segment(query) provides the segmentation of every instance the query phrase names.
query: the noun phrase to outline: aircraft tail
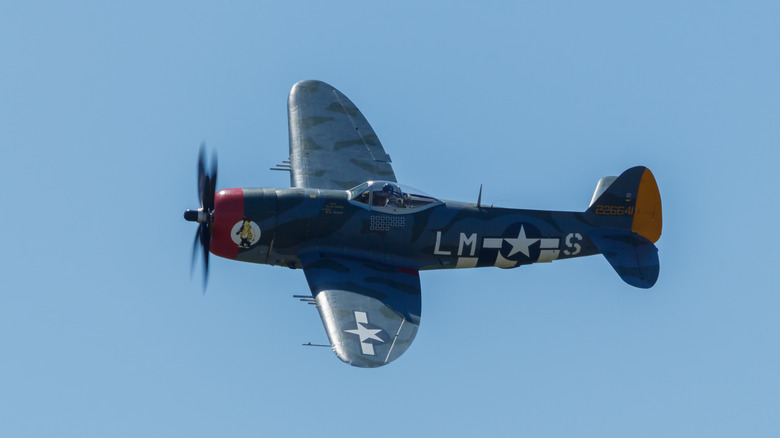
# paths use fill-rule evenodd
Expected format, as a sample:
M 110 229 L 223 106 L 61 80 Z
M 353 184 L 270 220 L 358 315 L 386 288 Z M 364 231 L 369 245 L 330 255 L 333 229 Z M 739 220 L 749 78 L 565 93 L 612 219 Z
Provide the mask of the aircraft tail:
M 662 229 L 662 214 L 660 194 L 654 176 L 650 170 L 641 165 L 627 170 L 618 177 L 605 177 L 600 180 L 590 206 L 585 213 L 587 220 L 597 227 L 588 234 L 593 242 L 622 279 L 630 285 L 641 288 L 650 288 L 655 284 L 659 273 L 659 262 L 656 248 L 654 244 L 660 237 Z

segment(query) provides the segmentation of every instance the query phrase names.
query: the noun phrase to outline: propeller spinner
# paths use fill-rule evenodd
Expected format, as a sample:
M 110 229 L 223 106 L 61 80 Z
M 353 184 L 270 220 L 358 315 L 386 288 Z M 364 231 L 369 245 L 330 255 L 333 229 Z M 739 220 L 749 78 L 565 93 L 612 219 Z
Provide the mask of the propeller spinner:
M 198 160 L 198 196 L 201 207 L 196 210 L 187 209 L 184 213 L 184 219 L 188 221 L 200 223 L 193 244 L 191 270 L 193 269 L 197 251 L 197 246 L 199 241 L 202 248 L 203 259 L 204 263 L 204 276 L 203 283 L 205 288 L 208 279 L 209 253 L 211 239 L 215 198 L 215 190 L 217 178 L 217 155 L 213 152 L 210 169 L 207 171 L 205 160 L 205 144 L 201 144 Z

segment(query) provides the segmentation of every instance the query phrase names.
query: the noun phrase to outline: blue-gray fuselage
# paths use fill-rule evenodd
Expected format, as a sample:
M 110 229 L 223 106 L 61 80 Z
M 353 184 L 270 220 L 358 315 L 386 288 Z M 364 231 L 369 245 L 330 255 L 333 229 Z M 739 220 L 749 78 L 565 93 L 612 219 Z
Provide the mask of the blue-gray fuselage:
M 261 235 L 257 244 L 239 250 L 236 260 L 301 268 L 300 255 L 311 251 L 354 256 L 419 270 L 492 266 L 511 268 L 525 264 L 598 254 L 598 250 L 588 237 L 588 232 L 592 227 L 582 213 L 527 210 L 480 206 L 461 202 L 432 200 L 420 208 L 405 206 L 378 206 L 350 200 L 350 191 L 309 189 L 243 189 L 243 215 L 246 220 L 256 223 Z

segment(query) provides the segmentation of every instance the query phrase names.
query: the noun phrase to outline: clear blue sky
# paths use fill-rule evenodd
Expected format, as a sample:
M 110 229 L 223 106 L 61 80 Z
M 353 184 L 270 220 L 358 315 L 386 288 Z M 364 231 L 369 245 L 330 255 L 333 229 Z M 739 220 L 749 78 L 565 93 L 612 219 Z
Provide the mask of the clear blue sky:
M 779 322 L 777 169 L 780 162 L 780 7 L 777 2 L 533 2 L 311 2 L 235 2 L 220 7 L 207 2 L 8 2 L 0 3 L 0 139 L 3 190 L 0 313 L 0 435 L 9 437 L 270 436 L 526 436 L 543 437 L 774 436 L 780 428 Z M 484 202 L 510 207 L 585 210 L 598 179 L 641 163 L 654 170 L 664 202 L 664 232 L 660 242 L 661 278 L 649 292 L 625 285 L 601 256 L 509 270 L 491 269 L 422 273 L 423 316 L 416 342 L 401 359 L 382 369 L 364 370 L 343 365 L 329 349 L 300 347 L 301 343 L 327 341 L 316 310 L 290 298 L 308 290 L 301 271 L 237 263 L 214 257 L 208 293 L 202 296 L 198 274 L 190 279 L 189 258 L 195 227 L 181 218 L 183 209 L 196 207 L 195 160 L 202 139 L 220 152 L 219 188 L 250 186 L 288 187 L 288 174 L 267 169 L 288 156 L 286 98 L 291 85 L 301 79 L 323 79 L 349 96 L 366 115 L 393 159 L 398 179 L 444 199 L 475 200 L 481 183 Z

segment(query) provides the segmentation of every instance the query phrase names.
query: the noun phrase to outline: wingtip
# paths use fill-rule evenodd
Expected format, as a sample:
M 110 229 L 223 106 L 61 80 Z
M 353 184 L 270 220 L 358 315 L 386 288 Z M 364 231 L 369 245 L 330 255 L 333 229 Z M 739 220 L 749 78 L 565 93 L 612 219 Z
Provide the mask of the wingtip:
M 297 82 L 292 86 L 290 94 L 291 95 L 298 93 L 315 93 L 319 91 L 323 87 L 334 89 L 336 89 L 330 85 L 320 80 L 309 79 L 303 80 Z

